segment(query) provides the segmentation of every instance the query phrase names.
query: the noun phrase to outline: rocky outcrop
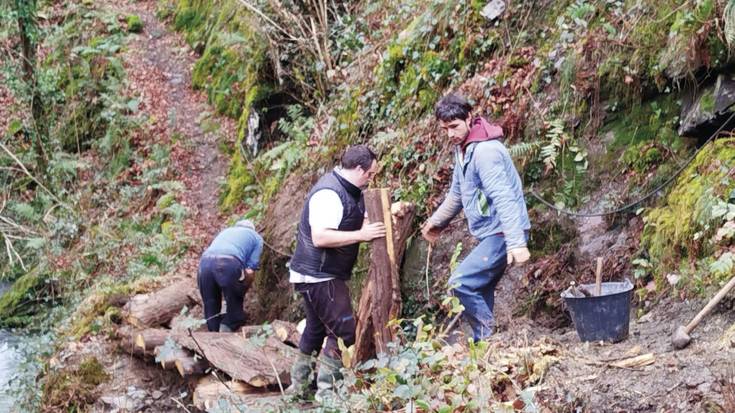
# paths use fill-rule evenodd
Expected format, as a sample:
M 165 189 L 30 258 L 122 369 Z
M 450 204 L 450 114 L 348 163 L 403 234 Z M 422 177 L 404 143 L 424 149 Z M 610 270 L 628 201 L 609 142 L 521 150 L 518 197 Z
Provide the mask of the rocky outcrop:
M 735 101 L 735 76 L 731 74 L 719 74 L 714 82 L 704 87 L 691 86 L 685 92 L 682 99 L 682 107 L 678 132 L 681 136 L 698 137 L 701 141 L 706 139 L 723 124 L 733 112 L 733 105 Z M 730 121 L 723 129 L 728 130 L 735 127 L 735 122 Z

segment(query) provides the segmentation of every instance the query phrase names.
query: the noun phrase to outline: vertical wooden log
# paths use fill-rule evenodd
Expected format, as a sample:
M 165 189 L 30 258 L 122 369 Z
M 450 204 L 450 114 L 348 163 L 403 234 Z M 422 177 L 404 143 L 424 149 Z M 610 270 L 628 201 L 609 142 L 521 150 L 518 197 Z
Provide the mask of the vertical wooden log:
M 383 222 L 386 226 L 387 237 L 372 241 L 370 266 L 368 272 L 368 278 L 363 288 L 357 315 L 357 326 L 355 352 L 358 363 L 378 353 L 387 351 L 387 344 L 396 338 L 392 329 L 387 327 L 388 322 L 400 316 L 401 306 L 399 267 L 400 261 L 405 250 L 405 244 L 409 235 L 414 214 L 413 205 L 403 203 L 396 214 L 392 214 L 389 194 L 387 189 L 376 189 L 365 192 L 365 203 L 370 222 Z
M 378 353 L 387 351 L 387 343 L 394 339 L 394 333 L 386 326 L 389 321 L 393 298 L 392 280 L 394 276 L 393 272 L 396 271 L 394 251 L 392 250 L 393 244 L 392 221 L 390 217 L 390 208 L 387 189 L 368 190 L 365 195 L 365 203 L 369 221 L 386 223 L 386 237 L 374 240 L 371 247 L 369 275 L 372 287 L 373 310 L 372 314 L 374 342 Z

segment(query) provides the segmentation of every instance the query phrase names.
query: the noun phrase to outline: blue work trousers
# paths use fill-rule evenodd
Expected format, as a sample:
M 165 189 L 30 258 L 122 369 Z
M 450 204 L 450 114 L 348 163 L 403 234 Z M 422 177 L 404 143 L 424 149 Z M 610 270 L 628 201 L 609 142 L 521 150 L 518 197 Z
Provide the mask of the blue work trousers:
M 495 324 L 493 312 L 495 288 L 502 277 L 507 265 L 507 256 L 505 238 L 501 235 L 493 235 L 484 238 L 458 266 L 449 280 L 449 287 L 454 287 L 453 292 L 459 299 L 464 308 L 463 317 L 471 326 L 473 333 L 473 339 L 476 341 L 484 339 L 492 335 Z

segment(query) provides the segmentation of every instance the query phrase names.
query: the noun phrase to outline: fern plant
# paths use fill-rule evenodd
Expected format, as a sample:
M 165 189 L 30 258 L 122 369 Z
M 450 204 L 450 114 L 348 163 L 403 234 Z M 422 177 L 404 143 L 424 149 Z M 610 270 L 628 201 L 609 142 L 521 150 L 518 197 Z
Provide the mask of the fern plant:
M 566 143 L 569 139 L 568 135 L 564 130 L 563 120 L 556 119 L 549 122 L 549 128 L 545 135 L 547 142 L 540 150 L 540 156 L 548 172 L 556 168 L 556 160 L 563 150 Z

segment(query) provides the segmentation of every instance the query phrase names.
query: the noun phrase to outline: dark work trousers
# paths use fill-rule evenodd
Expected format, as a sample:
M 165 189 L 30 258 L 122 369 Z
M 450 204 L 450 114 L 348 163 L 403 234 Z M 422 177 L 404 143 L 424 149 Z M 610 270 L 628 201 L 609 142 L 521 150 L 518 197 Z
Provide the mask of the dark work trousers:
M 242 265 L 236 257 L 222 255 L 212 256 L 205 255 L 201 258 L 197 280 L 203 303 L 208 330 L 218 332 L 222 322 L 234 331 L 245 322 L 245 314 L 243 308 L 243 301 L 247 287 L 244 282 L 240 280 L 242 272 Z M 224 296 L 227 312 L 224 316 L 220 315 L 222 298 Z
M 306 354 L 319 355 L 325 337 L 327 337 L 327 342 L 324 350 L 326 355 L 332 358 L 339 358 L 341 353 L 339 349 L 337 338 L 342 338 L 346 347 L 355 343 L 356 324 L 352 309 L 349 290 L 344 280 L 334 279 L 316 283 L 298 283 L 294 284 L 295 289 L 303 296 L 306 316 L 306 325 L 299 344 L 300 351 Z

